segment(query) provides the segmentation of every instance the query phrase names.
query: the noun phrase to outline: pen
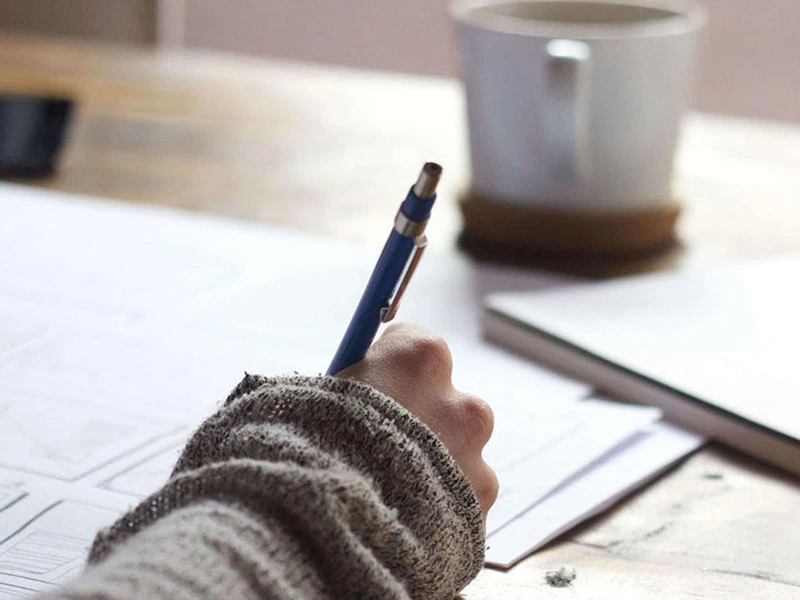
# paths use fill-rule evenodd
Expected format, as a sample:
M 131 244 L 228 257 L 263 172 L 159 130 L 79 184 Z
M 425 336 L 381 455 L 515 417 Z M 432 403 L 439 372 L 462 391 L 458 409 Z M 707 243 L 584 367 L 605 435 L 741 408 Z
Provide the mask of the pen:
M 342 340 L 326 373 L 330 376 L 363 359 L 381 324 L 390 321 L 395 315 L 402 296 L 427 244 L 424 233 L 436 195 L 436 187 L 442 172 L 442 166 L 429 162 L 424 165 L 416 182 L 411 188 L 398 211 L 391 231 Z

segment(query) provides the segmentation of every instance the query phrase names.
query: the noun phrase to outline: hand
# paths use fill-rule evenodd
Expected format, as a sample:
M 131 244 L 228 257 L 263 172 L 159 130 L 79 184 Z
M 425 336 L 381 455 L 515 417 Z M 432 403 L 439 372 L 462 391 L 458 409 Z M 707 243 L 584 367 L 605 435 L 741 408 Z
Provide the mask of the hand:
M 495 473 L 483 460 L 481 452 L 491 435 L 493 427 L 493 414 L 489 406 L 479 398 L 457 391 L 452 384 L 452 358 L 445 341 L 423 328 L 415 325 L 399 324 L 390 326 L 368 351 L 364 360 L 339 372 L 338 377 L 353 378 L 369 385 L 392 398 L 423 421 L 441 440 L 470 482 L 480 503 L 484 518 L 497 497 L 498 485 Z

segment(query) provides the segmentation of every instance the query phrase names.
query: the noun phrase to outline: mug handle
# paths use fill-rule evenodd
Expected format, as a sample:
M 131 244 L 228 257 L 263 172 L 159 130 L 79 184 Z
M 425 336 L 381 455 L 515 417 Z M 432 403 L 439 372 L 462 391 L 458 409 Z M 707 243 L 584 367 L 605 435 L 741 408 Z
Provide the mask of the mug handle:
M 558 157 L 553 166 L 563 176 L 572 181 L 581 181 L 589 170 L 588 133 L 591 74 L 591 49 L 586 43 L 567 39 L 554 39 L 547 43 L 546 50 L 548 57 L 547 74 L 548 82 L 551 93 L 546 126 L 550 133 L 550 145 L 554 150 L 553 155 Z

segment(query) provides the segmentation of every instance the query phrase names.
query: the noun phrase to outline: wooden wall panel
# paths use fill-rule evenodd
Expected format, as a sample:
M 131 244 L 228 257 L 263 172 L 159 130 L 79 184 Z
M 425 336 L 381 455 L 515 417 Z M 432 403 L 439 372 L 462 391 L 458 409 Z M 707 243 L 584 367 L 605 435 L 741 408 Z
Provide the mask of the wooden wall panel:
M 155 38 L 155 10 L 156 0 L 0 0 L 0 30 L 18 32 L 26 32 L 63 37 L 77 37 L 119 41 L 129 43 L 152 43 Z

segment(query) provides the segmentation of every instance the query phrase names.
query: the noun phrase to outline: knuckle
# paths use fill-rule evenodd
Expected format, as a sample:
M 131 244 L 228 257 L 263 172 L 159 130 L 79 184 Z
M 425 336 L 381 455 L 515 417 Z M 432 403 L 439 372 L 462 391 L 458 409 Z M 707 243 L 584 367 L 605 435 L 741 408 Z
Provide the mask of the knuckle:
M 480 478 L 475 487 L 476 496 L 482 507 L 486 510 L 493 505 L 497 498 L 499 491 L 499 484 L 498 479 L 494 471 L 489 467 L 485 465 L 485 472 Z
M 463 394 L 460 402 L 463 418 L 463 426 L 470 436 L 485 444 L 490 438 L 494 428 L 494 414 L 490 406 L 483 400 L 476 396 L 468 394 Z
M 413 326 L 407 323 L 401 322 L 392 322 L 385 328 L 383 332 L 382 337 L 386 337 L 390 338 L 394 336 L 402 335 L 413 328 Z
M 445 341 L 437 336 L 431 334 L 423 336 L 419 335 L 408 338 L 397 350 L 396 360 L 403 367 L 414 374 L 421 377 L 430 377 L 438 379 L 449 378 L 452 372 L 452 358 L 448 347 Z

